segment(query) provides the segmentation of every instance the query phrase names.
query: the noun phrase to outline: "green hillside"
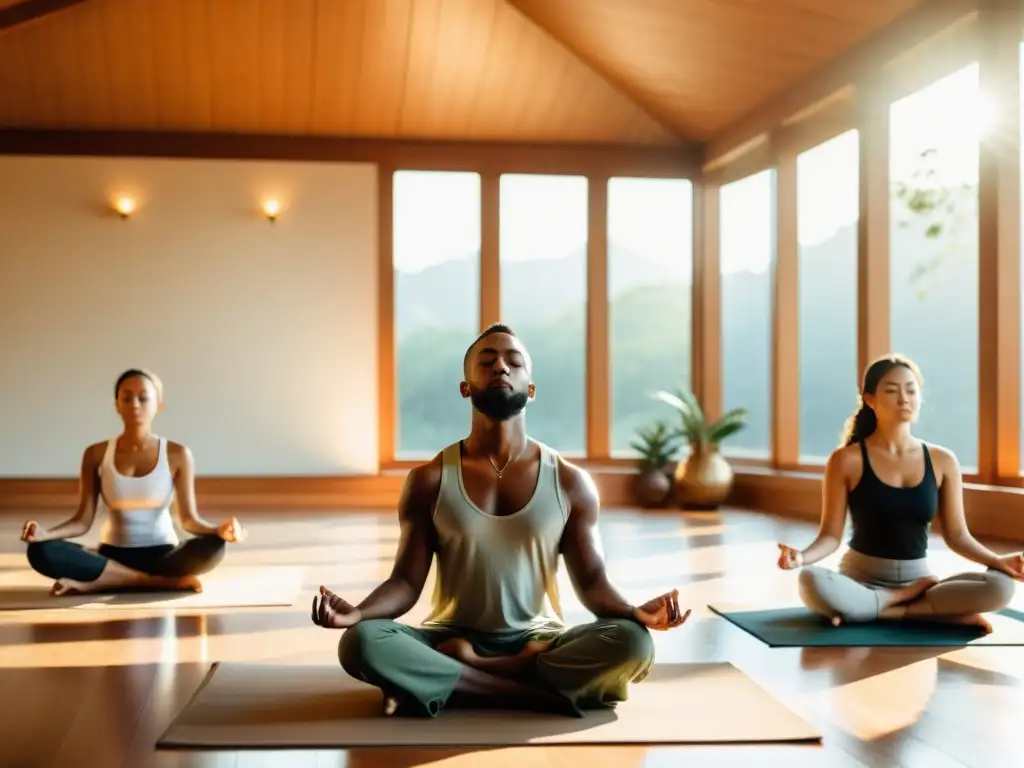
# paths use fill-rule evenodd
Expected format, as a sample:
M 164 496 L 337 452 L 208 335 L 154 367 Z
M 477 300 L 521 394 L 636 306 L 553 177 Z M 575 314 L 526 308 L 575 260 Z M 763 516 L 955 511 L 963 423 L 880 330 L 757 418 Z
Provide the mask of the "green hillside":
M 926 225 L 904 227 L 894 223 L 892 246 L 892 349 L 911 355 L 921 364 L 926 378 L 925 403 L 918 431 L 924 438 L 954 448 L 965 467 L 977 461 L 977 248 L 973 214 L 977 191 L 965 190 L 960 205 L 971 225 L 933 239 L 925 234 Z M 396 321 L 399 339 L 399 447 L 404 452 L 432 452 L 467 433 L 470 405 L 459 396 L 462 354 L 477 330 L 476 255 L 417 273 L 396 275 Z M 503 319 L 515 328 L 533 354 L 538 396 L 527 412 L 530 433 L 564 451 L 581 451 L 585 441 L 585 250 L 564 258 L 502 265 Z M 674 415 L 666 406 L 651 401 L 646 393 L 690 380 L 690 285 L 658 279 L 659 268 L 613 244 L 610 272 L 620 276 L 610 308 L 613 447 L 626 448 L 634 428 L 656 417 Z M 799 387 L 801 452 L 823 457 L 836 446 L 843 421 L 855 405 L 859 373 L 856 368 L 856 228 L 848 226 L 823 243 L 801 251 L 800 330 L 801 377 Z M 746 273 L 723 277 L 723 365 L 725 406 L 750 408 L 750 428 L 730 438 L 731 447 L 767 451 L 770 433 L 771 275 Z

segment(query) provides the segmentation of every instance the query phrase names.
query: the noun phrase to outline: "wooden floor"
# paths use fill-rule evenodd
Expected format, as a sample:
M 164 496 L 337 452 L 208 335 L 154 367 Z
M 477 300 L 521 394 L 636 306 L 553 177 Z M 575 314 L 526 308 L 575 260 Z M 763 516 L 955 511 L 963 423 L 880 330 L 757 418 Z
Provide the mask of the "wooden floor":
M 926 649 L 771 649 L 706 610 L 706 603 L 795 600 L 795 576 L 775 570 L 776 540 L 802 545 L 814 534 L 809 524 L 740 511 L 693 514 L 615 510 L 604 513 L 603 536 L 613 578 L 628 597 L 639 601 L 678 586 L 682 604 L 695 609 L 691 620 L 681 628 L 655 636 L 659 661 L 730 661 L 824 733 L 823 744 L 785 747 L 535 747 L 490 750 L 410 749 L 208 752 L 154 750 L 155 740 L 184 705 L 213 660 L 335 663 L 338 634 L 315 627 L 309 620 L 309 600 L 321 582 L 358 601 L 389 571 L 397 535 L 393 514 L 356 512 L 275 514 L 259 513 L 244 517 L 251 537 L 228 553 L 234 562 L 307 565 L 304 595 L 293 608 L 228 609 L 193 615 L 128 612 L 41 611 L 0 614 L 0 764 L 14 768 L 193 766 L 395 766 L 551 766 L 555 765 L 640 766 L 713 765 L 802 766 L 990 766 L 1019 762 L 1019 735 L 1024 716 L 1024 648 L 969 648 L 947 653 Z M 17 539 L 23 516 L 6 513 L 0 519 L 0 571 L 24 568 L 24 549 Z M 968 567 L 937 545 L 935 559 L 942 570 Z M 567 619 L 586 620 L 573 600 L 566 600 Z M 407 619 L 421 619 L 429 592 Z

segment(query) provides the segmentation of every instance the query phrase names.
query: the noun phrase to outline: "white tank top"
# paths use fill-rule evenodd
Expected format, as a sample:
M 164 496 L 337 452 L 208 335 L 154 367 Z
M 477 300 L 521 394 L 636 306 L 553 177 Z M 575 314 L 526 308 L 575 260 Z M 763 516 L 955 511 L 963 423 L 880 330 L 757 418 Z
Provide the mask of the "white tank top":
M 532 497 L 521 510 L 506 516 L 484 514 L 469 498 L 463 482 L 460 443 L 454 443 L 443 450 L 440 490 L 433 515 L 439 546 L 436 553 L 437 575 L 430 613 L 423 626 L 453 626 L 491 633 L 519 632 L 530 629 L 558 628 L 564 626 L 557 580 L 560 557 L 559 547 L 569 511 L 559 486 L 557 452 L 542 444 L 538 480 Z
M 177 545 L 179 541 L 170 512 L 174 494 L 174 482 L 167 454 L 167 442 L 165 438 L 159 438 L 158 457 L 154 470 L 146 475 L 137 477 L 127 476 L 118 472 L 115 465 L 116 438 L 109 441 L 99 470 L 102 498 L 108 510 L 107 519 L 101 534 L 101 543 L 121 547 L 145 547 L 163 545 Z

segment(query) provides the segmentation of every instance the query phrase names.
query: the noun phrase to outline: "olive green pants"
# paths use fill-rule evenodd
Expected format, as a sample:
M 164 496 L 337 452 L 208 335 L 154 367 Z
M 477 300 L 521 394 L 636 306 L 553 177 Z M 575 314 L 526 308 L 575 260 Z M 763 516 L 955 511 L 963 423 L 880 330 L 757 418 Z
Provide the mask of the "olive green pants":
M 390 620 L 366 620 L 345 631 L 339 643 L 339 660 L 344 670 L 353 677 L 381 689 L 384 695 L 398 700 L 400 714 L 433 717 L 441 711 L 455 689 L 464 667 L 462 663 L 435 650 L 438 644 L 454 636 L 466 637 L 480 656 L 515 655 L 530 639 L 551 641 L 550 647 L 536 657 L 535 683 L 566 698 L 568 711 L 582 718 L 586 709 L 610 708 L 627 699 L 628 684 L 642 681 L 648 674 L 654 662 L 653 642 L 648 629 L 633 621 L 624 619 L 604 619 L 560 630 L 527 631 L 496 635 L 438 627 L 415 627 Z

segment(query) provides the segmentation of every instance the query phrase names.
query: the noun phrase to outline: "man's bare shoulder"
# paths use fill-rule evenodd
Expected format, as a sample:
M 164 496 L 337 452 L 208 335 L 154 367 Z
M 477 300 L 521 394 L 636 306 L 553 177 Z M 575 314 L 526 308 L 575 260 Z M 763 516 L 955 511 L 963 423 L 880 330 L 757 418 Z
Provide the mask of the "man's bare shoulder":
M 400 517 L 406 517 L 432 509 L 440 490 L 442 471 L 442 454 L 438 453 L 434 458 L 427 462 L 414 466 L 407 474 L 403 489 L 399 507 Z
M 563 493 L 570 503 L 571 511 L 596 514 L 600 499 L 596 484 L 588 471 L 558 454 L 557 461 L 559 483 Z

